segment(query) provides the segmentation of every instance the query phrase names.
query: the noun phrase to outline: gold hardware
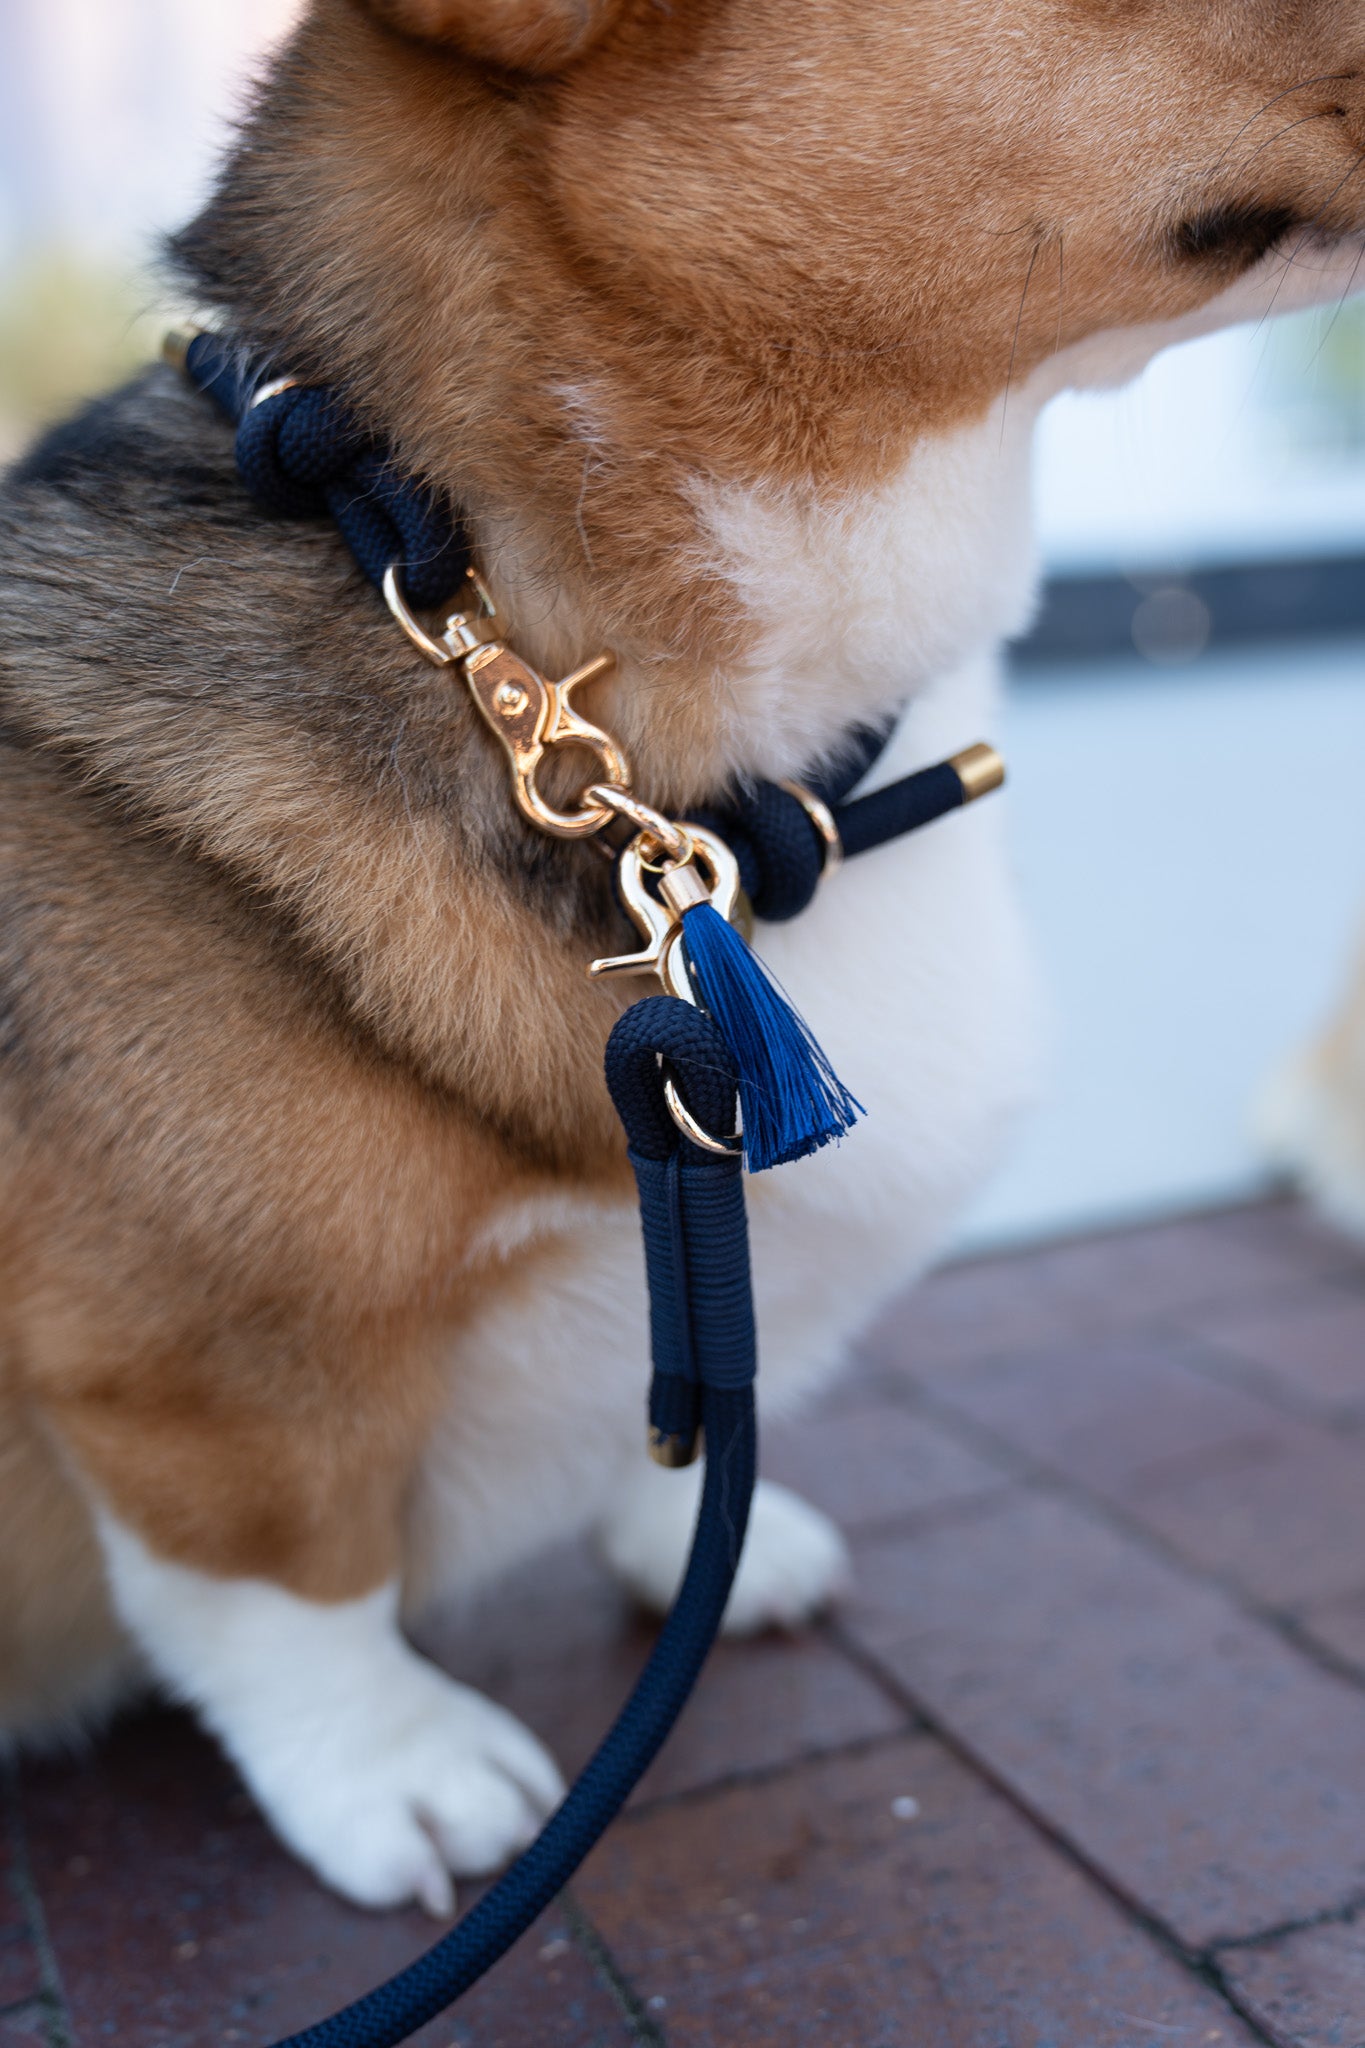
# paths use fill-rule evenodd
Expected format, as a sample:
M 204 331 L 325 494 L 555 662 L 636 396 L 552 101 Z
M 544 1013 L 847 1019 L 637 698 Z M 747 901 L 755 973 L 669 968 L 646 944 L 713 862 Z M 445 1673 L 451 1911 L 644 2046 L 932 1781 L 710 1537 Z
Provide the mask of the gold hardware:
M 671 909 L 680 920 L 688 910 L 711 900 L 711 892 L 702 879 L 694 862 L 666 869 L 661 875 L 659 885 L 660 894 Z
M 721 1156 L 734 1156 L 742 1151 L 742 1136 L 737 1132 L 734 1136 L 723 1139 L 714 1137 L 704 1129 L 687 1108 L 673 1079 L 666 1076 L 664 1084 L 664 1098 L 671 1117 L 683 1135 L 702 1150 Z
M 824 843 L 825 852 L 821 874 L 823 880 L 832 877 L 843 864 L 844 850 L 837 824 L 830 808 L 817 794 L 795 780 L 781 779 L 778 785 L 799 802 Z
M 270 399 L 288 390 L 299 388 L 302 380 L 293 376 L 282 376 L 261 384 L 253 393 L 246 407 L 248 413 Z
M 648 944 L 637 953 L 592 961 L 588 971 L 593 980 L 653 972 L 665 991 L 699 1007 L 686 962 L 681 913 L 649 888 L 646 878 L 649 871 L 638 837 L 621 853 L 618 870 L 618 887 L 623 906 Z M 693 847 L 693 857 L 710 876 L 705 898 L 729 922 L 739 896 L 739 868 L 733 852 L 723 840 L 708 830 L 689 823 L 683 828 Z
M 618 869 L 618 887 L 622 903 L 649 944 L 637 954 L 600 959 L 590 964 L 589 975 L 595 979 L 644 973 L 656 973 L 664 991 L 700 1008 L 686 957 L 682 919 L 686 911 L 708 901 L 727 921 L 732 921 L 741 897 L 738 862 L 726 842 L 708 830 L 689 823 L 673 829 L 684 834 L 689 846 L 688 855 L 658 872 L 646 855 L 647 827 L 621 852 Z M 692 1143 L 711 1153 L 727 1156 L 741 1151 L 742 1137 L 718 1138 L 708 1133 L 688 1110 L 671 1076 L 665 1078 L 664 1101 L 676 1125 Z M 659 894 L 654 894 L 645 878 L 659 872 Z
M 496 611 L 485 585 L 474 570 L 467 570 L 462 603 L 448 615 L 440 639 L 429 633 L 409 608 L 399 582 L 396 565 L 390 565 L 383 577 L 382 590 L 391 613 L 411 643 L 435 666 L 449 666 L 497 637 L 489 621 L 496 617 Z
M 189 347 L 204 330 L 195 327 L 170 329 L 163 336 L 161 350 L 163 361 L 180 374 L 185 374 Z
M 1006 779 L 1005 763 L 994 748 L 984 743 L 977 743 L 951 757 L 947 765 L 953 768 L 962 784 L 964 793 L 964 803 L 971 803 L 1001 787 Z
M 651 1460 L 665 1469 L 682 1469 L 696 1462 L 701 1446 L 701 1431 L 693 1432 L 690 1437 L 666 1433 L 651 1426 L 648 1434 L 647 1445 Z
M 601 654 L 557 683 L 544 678 L 500 639 L 493 624 L 497 612 L 485 585 L 473 570 L 468 571 L 463 604 L 449 614 L 439 635 L 432 634 L 413 614 L 403 595 L 396 568 L 391 565 L 383 578 L 383 592 L 392 614 L 411 643 L 435 666 L 462 664 L 469 689 L 481 716 L 504 748 L 512 770 L 515 798 L 523 814 L 538 828 L 558 838 L 586 837 L 602 830 L 616 813 L 606 791 L 626 791 L 630 781 L 628 763 L 610 735 L 580 715 L 569 701 L 573 691 L 612 669 L 615 656 Z M 564 747 L 578 747 L 596 756 L 600 770 L 599 780 L 584 791 L 575 810 L 560 810 L 541 794 L 537 779 L 546 754 Z M 651 812 L 649 828 L 665 847 L 677 843 L 676 827 Z
M 644 866 L 652 872 L 663 872 L 657 855 L 662 854 L 666 863 L 685 864 L 691 861 L 693 846 L 686 830 L 631 794 L 628 789 L 608 784 L 592 784 L 584 792 L 585 799 L 607 805 L 616 815 L 624 817 L 635 826 L 645 843 L 641 850 Z
M 539 771 L 546 754 L 560 747 L 578 747 L 593 753 L 601 765 L 603 783 L 614 788 L 629 785 L 629 767 L 610 735 L 578 714 L 568 700 L 573 689 L 610 668 L 614 657 L 601 656 L 559 683 L 546 680 L 501 642 L 493 641 L 463 656 L 466 679 L 479 710 L 504 747 L 512 769 L 516 801 L 526 817 L 544 832 L 563 838 L 585 837 L 601 830 L 614 814 L 611 806 L 601 801 L 597 786 L 589 785 L 573 812 L 552 806 L 538 788 Z

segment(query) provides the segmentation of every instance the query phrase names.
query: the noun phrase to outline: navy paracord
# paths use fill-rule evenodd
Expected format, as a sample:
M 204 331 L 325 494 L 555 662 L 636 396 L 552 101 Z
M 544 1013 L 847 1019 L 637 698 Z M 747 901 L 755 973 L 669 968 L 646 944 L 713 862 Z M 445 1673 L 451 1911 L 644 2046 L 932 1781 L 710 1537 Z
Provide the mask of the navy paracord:
M 185 357 L 186 374 L 237 426 L 235 452 L 240 476 L 251 496 L 268 511 L 287 518 L 331 516 L 367 579 L 379 587 L 389 566 L 398 564 L 406 598 L 419 608 L 435 607 L 458 587 L 471 561 L 467 538 L 440 495 L 400 473 L 385 445 L 364 434 L 339 395 L 328 387 L 285 384 L 273 391 L 270 370 L 258 358 L 206 332 L 190 341 Z
M 388 567 L 397 564 L 404 595 L 418 609 L 435 608 L 454 594 L 472 560 L 468 537 L 445 497 L 399 472 L 386 445 L 362 432 L 341 395 L 330 387 L 291 384 L 270 394 L 274 371 L 262 358 L 223 336 L 202 332 L 188 344 L 185 373 L 237 426 L 235 449 L 239 473 L 248 492 L 267 510 L 281 517 L 332 517 L 365 576 L 378 588 Z M 824 841 L 800 801 L 778 783 L 759 781 L 739 786 L 695 819 L 719 832 L 736 854 L 745 891 L 758 918 L 777 923 L 798 916 L 813 900 L 827 857 Z M 808 777 L 808 787 L 830 807 L 846 854 L 854 855 L 926 824 L 964 803 L 967 793 L 950 762 L 928 768 L 852 803 L 846 800 L 883 751 L 893 727 L 853 729 L 832 767 Z
M 679 1134 L 662 1092 L 671 1077 L 701 1129 L 719 1135 L 735 1130 L 740 1079 L 730 1042 L 707 1012 L 662 995 L 639 1002 L 619 1018 L 606 1047 L 606 1080 L 626 1131 L 640 1202 L 649 1292 L 653 1369 L 648 1412 L 655 1442 L 688 1455 L 700 1428 L 706 1452 L 701 1504 L 684 1580 L 643 1673 L 609 1733 L 534 1843 L 446 1936 L 389 1982 L 275 2048 L 394 2048 L 454 2002 L 494 1964 L 552 1901 L 624 1804 L 671 1730 L 716 1638 L 741 1554 L 756 1476 L 755 1330 L 742 1171 L 738 1157 L 703 1150 Z M 405 596 L 420 609 L 437 607 L 456 591 L 471 561 L 467 538 L 442 496 L 401 475 L 384 444 L 364 433 L 340 396 L 329 388 L 270 383 L 270 365 L 219 336 L 202 333 L 188 345 L 186 373 L 237 424 L 236 457 L 243 483 L 260 504 L 279 517 L 331 516 L 372 584 L 396 564 Z M 811 902 L 829 854 L 824 837 L 800 799 L 778 784 L 761 781 L 735 789 L 700 817 L 732 845 L 755 913 L 773 922 L 792 918 Z M 844 853 L 856 854 L 924 824 L 967 801 L 969 792 L 952 761 L 922 771 L 861 799 L 848 799 L 887 743 L 891 728 L 854 730 L 835 765 L 806 785 L 831 811 Z
M 626 1131 L 641 1193 L 659 1350 L 666 1378 L 685 1357 L 707 1446 L 703 1490 L 687 1573 L 642 1674 L 608 1734 L 536 1841 L 451 1931 L 403 1972 L 326 2020 L 277 2044 L 275 2048 L 394 2048 L 463 1994 L 548 1907 L 621 1808 L 672 1729 L 714 1642 L 739 1561 L 755 1482 L 757 1453 L 753 1386 L 756 1354 L 743 1196 L 738 1161 L 703 1152 L 681 1138 L 663 1103 L 665 1068 L 676 1080 L 690 1111 L 706 1128 L 729 1129 L 736 1112 L 737 1084 L 726 1043 L 708 1017 L 674 998 L 660 996 L 634 1005 L 616 1024 L 606 1050 L 606 1078 Z M 662 1187 L 675 1160 L 682 1196 L 661 1230 Z

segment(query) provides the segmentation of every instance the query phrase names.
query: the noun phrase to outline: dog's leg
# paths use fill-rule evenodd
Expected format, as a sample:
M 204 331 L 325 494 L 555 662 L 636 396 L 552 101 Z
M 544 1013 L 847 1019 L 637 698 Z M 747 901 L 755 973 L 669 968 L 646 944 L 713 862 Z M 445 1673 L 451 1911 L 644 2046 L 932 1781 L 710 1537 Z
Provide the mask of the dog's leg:
M 850 1569 L 847 1547 L 834 1522 L 792 1492 L 772 1482 L 758 1482 L 744 1552 L 723 1625 L 727 1634 L 740 1635 L 803 1624 L 835 1600 L 849 1583 Z M 634 1464 L 596 1538 L 606 1564 L 644 1607 L 661 1612 L 672 1602 L 685 1566 L 700 1497 L 701 1466 L 666 1472 L 642 1459 Z
M 263 1580 L 219 1578 L 155 1556 L 129 1528 L 102 1514 L 100 1527 L 117 1609 L 166 1687 L 195 1708 L 229 1753 L 283 1840 L 330 1885 L 359 1904 L 381 1908 L 416 1898 L 433 1914 L 447 1915 L 455 1902 L 450 1873 L 473 1876 L 493 1871 L 529 1840 L 564 1789 L 555 1766 L 538 1741 L 513 1717 L 469 1688 L 456 1684 L 411 1649 L 398 1631 L 398 1590 L 392 1583 L 358 1598 L 326 1602 L 305 1599 Z

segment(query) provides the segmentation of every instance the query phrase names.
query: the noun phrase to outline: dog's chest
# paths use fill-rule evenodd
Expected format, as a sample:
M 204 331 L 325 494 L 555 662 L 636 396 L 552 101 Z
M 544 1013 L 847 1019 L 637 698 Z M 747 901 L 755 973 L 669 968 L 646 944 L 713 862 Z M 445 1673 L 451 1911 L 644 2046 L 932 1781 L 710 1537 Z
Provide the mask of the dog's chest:
M 761 1397 L 770 1411 L 793 1404 L 839 1364 L 862 1327 L 943 1246 L 963 1203 L 997 1155 L 1011 1115 L 1031 1088 L 1037 1045 L 1035 988 L 1003 857 L 999 801 L 984 803 L 846 865 L 792 924 L 759 927 L 755 942 L 868 1112 L 843 1145 L 750 1182 L 750 1216 L 760 1343 Z M 588 1205 L 509 1223 L 509 1231 L 542 1246 L 464 1334 L 451 1359 L 451 1405 L 427 1459 L 418 1522 L 419 1577 L 430 1587 L 475 1583 L 600 1513 L 613 1473 L 637 1455 L 648 1366 L 647 1310 L 638 1219 L 628 1204 Z M 994 665 L 986 659 L 945 680 L 916 703 L 876 770 L 887 781 L 988 734 L 995 719 Z
M 862 1326 L 945 1244 L 961 1207 L 997 1154 L 1010 1115 L 1031 1086 L 1037 1036 L 1033 982 L 1003 859 L 1001 801 L 993 799 L 847 864 L 792 924 L 760 927 L 755 942 L 868 1113 L 842 1145 L 751 1182 L 750 1215 L 760 1349 L 760 1398 L 769 1410 L 791 1405 L 840 1363 Z M 912 702 L 873 777 L 886 782 L 994 734 L 997 697 L 994 643 L 1021 619 L 1031 584 L 1024 407 L 1007 424 L 993 419 L 919 449 L 903 471 L 874 492 L 829 496 L 697 489 L 697 513 L 717 576 L 728 582 L 752 627 L 748 657 L 726 681 L 722 715 L 732 767 L 768 777 L 801 773 L 851 726 Z M 648 1321 L 639 1222 L 631 1206 L 584 1200 L 502 1219 L 494 1233 L 504 1245 L 537 1246 L 534 1257 L 508 1260 L 508 1279 L 452 1350 L 449 1407 L 426 1460 L 414 1532 L 415 1578 L 428 1589 L 474 1584 L 603 1512 L 616 1474 L 638 1455 L 648 1364 Z

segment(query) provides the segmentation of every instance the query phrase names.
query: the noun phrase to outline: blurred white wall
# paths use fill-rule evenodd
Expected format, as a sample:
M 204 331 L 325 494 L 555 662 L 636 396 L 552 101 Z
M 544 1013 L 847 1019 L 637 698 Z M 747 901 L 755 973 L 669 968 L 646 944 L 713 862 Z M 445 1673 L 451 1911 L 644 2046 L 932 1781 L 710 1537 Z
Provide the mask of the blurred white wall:
M 1017 874 L 1053 1004 L 1055 1037 L 1046 1093 L 963 1233 L 967 1244 L 998 1244 L 1249 1197 L 1265 1186 L 1266 1170 L 1251 1127 L 1255 1101 L 1269 1074 L 1322 1023 L 1335 1000 L 1365 914 L 1365 642 L 1208 655 L 1176 674 L 1127 661 L 1033 676 L 1013 689 L 1000 740 L 1010 764 L 1011 841 Z
M 1043 549 L 1050 566 L 1067 571 L 1176 570 L 1230 561 L 1352 551 L 1365 545 L 1365 305 L 1355 300 L 1323 311 L 1244 327 L 1166 352 L 1123 392 L 1067 395 L 1048 408 L 1039 434 L 1036 490 Z
M 294 0 L 5 0 L 0 10 L 0 269 L 15 266 L 36 246 L 57 244 L 103 262 L 124 263 L 145 259 L 160 233 L 187 217 L 201 200 L 258 54 L 284 32 L 295 11 Z

